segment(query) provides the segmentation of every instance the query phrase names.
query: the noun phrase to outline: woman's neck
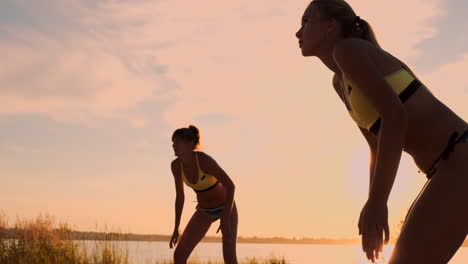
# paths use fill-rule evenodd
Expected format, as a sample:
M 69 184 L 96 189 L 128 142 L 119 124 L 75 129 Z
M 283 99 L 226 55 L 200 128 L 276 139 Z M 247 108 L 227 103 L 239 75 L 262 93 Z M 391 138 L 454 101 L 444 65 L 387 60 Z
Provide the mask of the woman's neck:
M 317 56 L 327 68 L 328 68 L 336 74 L 341 75 L 342 71 L 341 70 L 334 60 L 332 50 L 329 50 L 329 51 Z
M 187 152 L 179 156 L 180 159 L 183 163 L 188 164 L 192 164 L 194 163 L 194 159 L 195 151 L 190 151 L 192 152 Z
M 330 40 L 330 42 L 326 43 L 317 56 L 327 68 L 328 68 L 336 74 L 341 75 L 342 73 L 341 69 L 339 67 L 336 63 L 333 57 L 333 51 L 335 44 L 341 40 L 340 38 L 335 38 L 334 40 Z

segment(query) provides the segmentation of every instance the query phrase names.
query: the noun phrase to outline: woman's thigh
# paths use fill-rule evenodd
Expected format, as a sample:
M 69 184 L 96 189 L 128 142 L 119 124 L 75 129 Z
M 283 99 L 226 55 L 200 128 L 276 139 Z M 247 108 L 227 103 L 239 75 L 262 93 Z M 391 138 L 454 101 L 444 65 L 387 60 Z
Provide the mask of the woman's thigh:
M 437 171 L 428 184 L 415 203 L 404 224 L 390 261 L 391 264 L 410 263 L 447 263 L 467 237 L 468 228 L 468 144 L 460 144 L 457 149 L 448 160 L 442 162 Z
M 230 222 L 229 229 L 226 229 L 222 227 L 221 232 L 222 230 L 223 240 L 227 239 L 228 240 L 234 240 L 234 243 L 237 237 L 238 220 L 238 216 L 237 207 L 235 203 L 234 204 L 232 208 Z
M 222 225 L 222 230 L 223 254 L 224 260 L 226 264 L 237 264 L 236 241 L 237 237 L 238 217 L 237 208 L 235 202 L 231 212 L 230 224 L 228 229 L 227 226 Z
M 187 257 L 189 256 L 195 247 L 201 240 L 205 235 L 211 226 L 212 220 L 210 216 L 200 210 L 196 210 L 186 227 L 182 235 L 176 248 L 176 254 L 180 254 Z

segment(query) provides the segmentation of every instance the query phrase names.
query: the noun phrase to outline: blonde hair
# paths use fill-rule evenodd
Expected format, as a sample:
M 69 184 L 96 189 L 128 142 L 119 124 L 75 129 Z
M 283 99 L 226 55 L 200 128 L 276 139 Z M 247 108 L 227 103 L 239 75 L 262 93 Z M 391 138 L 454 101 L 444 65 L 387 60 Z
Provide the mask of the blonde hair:
M 325 18 L 335 18 L 342 27 L 343 35 L 346 38 L 351 37 L 360 38 L 368 41 L 379 47 L 379 45 L 373 30 L 369 23 L 357 16 L 352 8 L 346 1 L 342 0 L 313 0 L 309 5 L 307 9 L 309 9 L 313 7 L 318 9 L 319 13 Z

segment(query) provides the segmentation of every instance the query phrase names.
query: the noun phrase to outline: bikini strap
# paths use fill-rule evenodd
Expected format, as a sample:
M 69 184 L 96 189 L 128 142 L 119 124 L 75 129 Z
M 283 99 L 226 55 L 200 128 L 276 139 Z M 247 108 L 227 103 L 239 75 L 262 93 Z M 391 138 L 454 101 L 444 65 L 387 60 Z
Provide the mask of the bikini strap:
M 459 133 L 456 131 L 452 133 L 448 141 L 448 143 L 441 155 L 441 159 L 445 160 L 449 158 L 450 153 L 454 151 L 455 146 L 458 142 L 457 138 L 458 140 Z
M 397 58 L 395 56 L 384 50 L 384 53 L 388 54 L 391 57 L 396 60 L 397 60 L 401 67 L 411 74 L 414 78 L 422 83 L 412 70 L 407 66 L 404 62 Z
M 184 173 L 183 164 L 182 160 L 180 160 L 181 171 L 181 175 L 184 179 L 185 176 Z
M 427 175 L 427 178 L 431 178 L 432 176 L 436 171 L 439 163 L 443 160 L 447 160 L 449 157 L 450 153 L 454 151 L 455 145 L 461 142 L 467 138 L 468 138 L 468 131 L 467 129 L 459 138 L 459 133 L 456 131 L 452 133 L 448 141 L 447 145 L 441 154 L 433 164 L 431 169 Z
M 195 152 L 195 158 L 198 169 L 201 170 L 199 165 L 198 156 L 198 152 Z

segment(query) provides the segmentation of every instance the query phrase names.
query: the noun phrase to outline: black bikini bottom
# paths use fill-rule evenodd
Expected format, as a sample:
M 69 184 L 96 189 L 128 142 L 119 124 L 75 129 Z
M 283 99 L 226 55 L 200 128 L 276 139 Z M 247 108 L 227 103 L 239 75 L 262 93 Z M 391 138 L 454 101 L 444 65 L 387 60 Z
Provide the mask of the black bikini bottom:
M 399 94 L 399 98 L 403 103 L 407 101 L 415 91 L 419 90 L 418 89 L 422 84 L 419 80 L 415 79 Z M 376 135 L 377 135 L 380 129 L 381 123 L 381 118 L 379 117 L 374 123 L 369 130 Z
M 454 132 L 450 137 L 447 145 L 443 152 L 440 155 L 436 160 L 427 174 L 427 178 L 430 179 L 434 174 L 437 170 L 437 168 L 442 160 L 447 160 L 452 152 L 453 152 L 456 145 L 460 143 L 467 143 L 468 141 L 468 130 L 465 130 L 461 136 L 460 137 L 458 132 Z
M 215 208 L 202 208 L 197 206 L 197 210 L 198 209 L 204 212 L 210 216 L 213 221 L 214 221 L 220 218 L 222 214 L 223 210 L 225 206 L 224 204 L 220 206 Z

